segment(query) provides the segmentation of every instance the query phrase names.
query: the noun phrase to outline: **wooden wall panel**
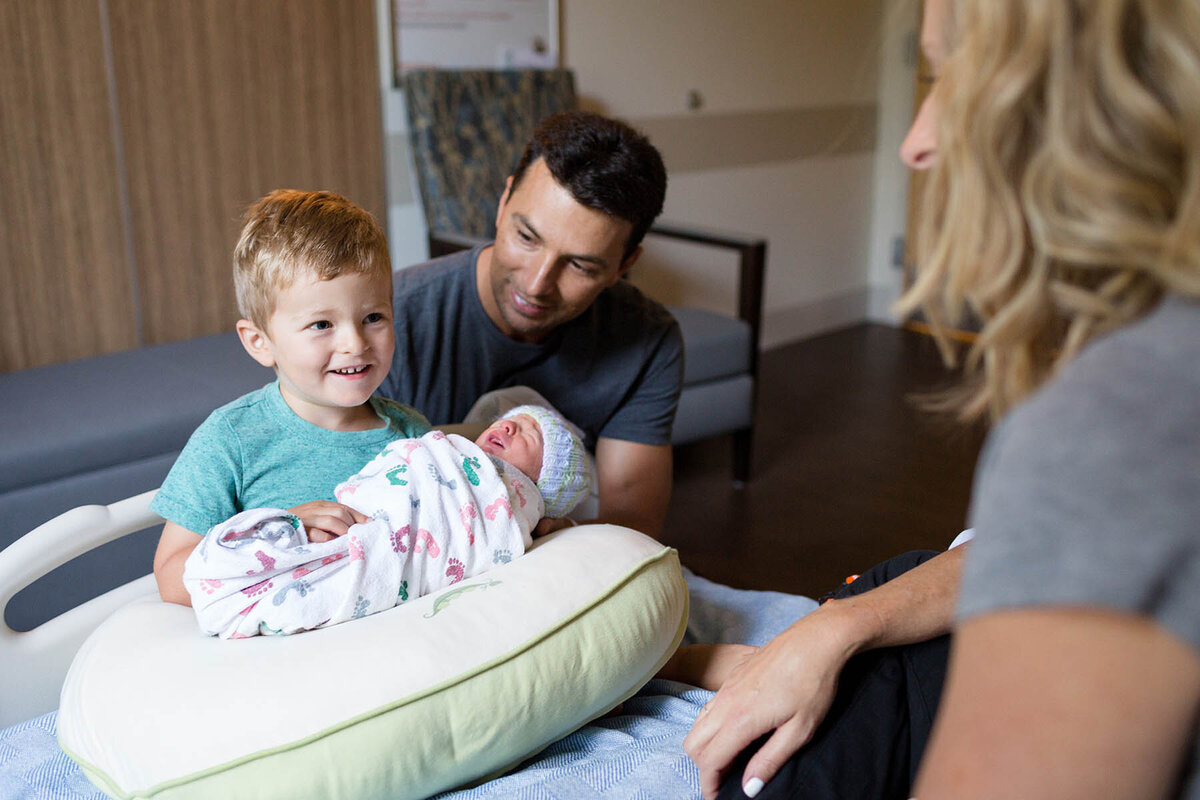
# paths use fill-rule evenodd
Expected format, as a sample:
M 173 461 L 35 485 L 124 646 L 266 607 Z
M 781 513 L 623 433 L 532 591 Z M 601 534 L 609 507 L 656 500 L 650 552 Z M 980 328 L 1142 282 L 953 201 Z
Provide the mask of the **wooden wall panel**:
M 138 339 L 132 306 L 131 277 L 126 251 L 99 10 L 97 0 L 0 0 L 0 261 L 0 372 L 133 347 Z
M 177 2 L 109 0 L 115 67 L 129 180 L 134 244 L 146 342 L 153 343 L 230 330 L 237 317 L 230 277 L 231 256 L 243 207 L 273 188 L 320 188 L 338 191 L 367 208 L 386 225 L 379 80 L 373 0 L 189 0 Z

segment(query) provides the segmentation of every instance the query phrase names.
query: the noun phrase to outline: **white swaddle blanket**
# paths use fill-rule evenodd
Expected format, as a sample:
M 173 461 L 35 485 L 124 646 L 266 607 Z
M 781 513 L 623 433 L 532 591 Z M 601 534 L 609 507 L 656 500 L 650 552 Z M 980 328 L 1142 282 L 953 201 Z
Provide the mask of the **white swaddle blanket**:
M 531 543 L 530 533 L 543 514 L 543 501 L 534 483 L 516 468 L 487 454 L 465 437 L 434 431 L 418 439 L 398 439 L 334 491 L 338 501 L 372 517 L 368 522 L 352 526 L 345 535 L 323 543 L 310 543 L 301 520 L 281 509 L 247 509 L 210 530 L 185 563 L 184 581 L 202 630 L 225 638 L 241 638 L 261 634 L 288 634 L 333 624 L 380 611 L 469 577 L 520 556 Z

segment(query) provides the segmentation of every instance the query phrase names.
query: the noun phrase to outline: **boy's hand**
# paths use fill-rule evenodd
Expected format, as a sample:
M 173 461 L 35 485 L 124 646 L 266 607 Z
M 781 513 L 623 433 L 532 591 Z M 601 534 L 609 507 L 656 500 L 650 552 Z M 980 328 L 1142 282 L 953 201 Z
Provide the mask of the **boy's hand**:
M 310 542 L 324 542 L 345 534 L 350 526 L 368 521 L 369 517 L 343 504 L 329 501 L 311 501 L 288 509 L 288 511 L 298 517 L 304 525 Z

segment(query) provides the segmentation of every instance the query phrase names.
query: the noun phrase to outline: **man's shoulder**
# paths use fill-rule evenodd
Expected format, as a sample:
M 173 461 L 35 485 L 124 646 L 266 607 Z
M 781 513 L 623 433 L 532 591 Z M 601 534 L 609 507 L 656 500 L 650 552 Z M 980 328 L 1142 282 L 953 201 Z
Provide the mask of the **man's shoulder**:
M 622 279 L 599 295 L 593 306 L 596 313 L 607 319 L 615 318 L 631 322 L 640 320 L 642 329 L 664 330 L 678 327 L 676 320 L 669 310 L 659 302 L 649 297 L 628 280 Z
M 481 248 L 475 248 L 454 253 L 397 270 L 393 274 L 394 292 L 397 299 L 415 295 L 424 295 L 430 291 L 445 291 L 464 282 L 473 275 L 473 265 Z

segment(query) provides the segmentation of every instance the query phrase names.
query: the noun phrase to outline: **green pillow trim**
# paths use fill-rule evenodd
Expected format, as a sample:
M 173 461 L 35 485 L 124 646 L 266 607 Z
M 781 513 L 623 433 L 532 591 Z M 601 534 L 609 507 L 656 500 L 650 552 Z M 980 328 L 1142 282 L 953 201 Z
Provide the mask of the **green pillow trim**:
M 676 550 L 666 548 L 639 563 L 592 602 L 510 651 L 432 687 L 348 719 L 289 744 L 258 752 L 133 793 L 119 788 L 108 774 L 64 747 L 93 783 L 113 797 L 168 800 L 276 796 L 353 797 L 359 800 L 417 798 L 503 773 L 569 732 L 616 707 L 652 678 L 675 650 L 686 628 L 688 601 Z M 681 591 L 683 610 L 670 647 L 647 662 L 632 688 L 627 674 L 631 661 L 644 660 L 645 643 L 654 639 L 661 626 L 655 611 L 670 608 Z M 563 632 L 585 616 L 590 617 L 586 636 L 572 636 Z M 337 682 L 353 676 L 332 676 L 325 685 L 334 692 Z M 540 692 L 544 679 L 556 687 L 552 693 Z M 569 698 L 569 707 L 581 709 L 581 714 L 563 716 Z M 425 702 L 453 687 L 458 689 L 435 702 Z M 510 698 L 499 710 L 496 697 Z M 613 648 L 621 650 L 621 658 L 610 658 Z

